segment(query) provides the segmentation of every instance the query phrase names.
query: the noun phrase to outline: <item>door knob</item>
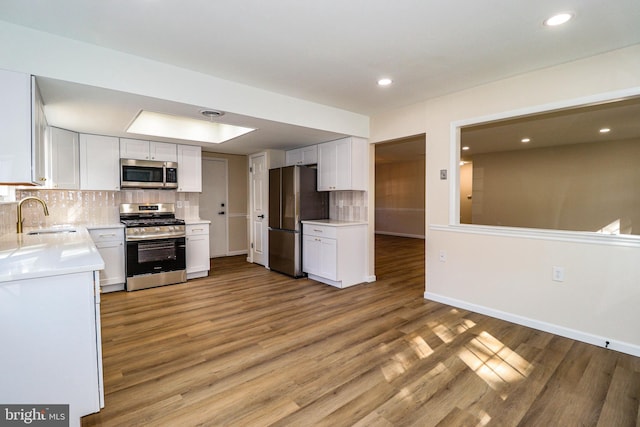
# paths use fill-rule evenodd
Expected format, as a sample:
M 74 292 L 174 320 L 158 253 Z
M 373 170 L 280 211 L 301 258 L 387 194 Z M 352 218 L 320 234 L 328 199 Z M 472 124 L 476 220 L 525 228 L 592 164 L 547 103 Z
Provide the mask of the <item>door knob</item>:
M 219 215 L 223 215 L 226 213 L 223 211 L 218 212 Z
M 263 214 L 259 215 L 258 214 L 258 218 L 264 219 L 265 215 Z

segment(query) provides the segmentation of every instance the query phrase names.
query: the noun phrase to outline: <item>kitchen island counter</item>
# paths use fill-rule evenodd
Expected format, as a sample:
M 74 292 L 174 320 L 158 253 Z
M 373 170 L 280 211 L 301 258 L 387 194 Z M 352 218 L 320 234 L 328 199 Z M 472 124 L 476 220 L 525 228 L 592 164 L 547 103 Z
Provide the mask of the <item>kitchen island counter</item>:
M 77 226 L 65 227 L 76 231 L 72 232 L 46 233 L 56 228 L 44 230 L 35 228 L 25 229 L 25 233 L 8 233 L 0 236 L 0 283 L 12 281 L 100 270 L 104 269 L 104 263 L 86 228 Z M 45 233 L 31 235 L 27 233 L 38 230 Z

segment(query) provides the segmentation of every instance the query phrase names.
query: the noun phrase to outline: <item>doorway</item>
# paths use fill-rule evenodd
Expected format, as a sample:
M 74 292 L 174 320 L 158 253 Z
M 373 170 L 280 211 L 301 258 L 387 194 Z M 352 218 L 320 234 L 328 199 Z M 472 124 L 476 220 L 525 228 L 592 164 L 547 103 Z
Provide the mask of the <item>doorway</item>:
M 408 138 L 375 144 L 375 233 L 403 237 L 425 239 L 426 234 L 425 225 L 425 142 L 425 134 Z
M 426 198 L 425 194 L 426 182 L 426 134 L 390 141 L 374 144 L 375 160 L 375 182 L 374 186 L 375 196 L 375 224 L 374 228 L 375 240 L 376 277 L 380 280 L 406 272 L 407 267 L 415 271 L 416 279 L 426 283 L 424 266 L 426 262 Z M 378 265 L 396 265 L 395 269 L 377 269 Z M 396 258 L 396 262 L 389 261 Z
M 228 164 L 226 159 L 212 158 L 203 158 L 202 180 L 203 182 L 202 194 L 200 198 L 200 215 L 203 219 L 211 221 L 209 245 L 210 245 L 210 258 L 226 256 L 229 254 L 228 243 Z

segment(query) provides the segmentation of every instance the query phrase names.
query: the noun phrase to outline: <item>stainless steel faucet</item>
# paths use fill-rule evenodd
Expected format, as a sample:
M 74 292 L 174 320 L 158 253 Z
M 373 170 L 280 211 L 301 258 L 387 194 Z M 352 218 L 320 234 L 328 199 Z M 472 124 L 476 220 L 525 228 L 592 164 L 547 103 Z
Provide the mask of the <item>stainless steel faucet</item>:
M 22 217 L 22 205 L 25 201 L 32 200 L 38 201 L 43 207 L 45 217 L 49 215 L 48 208 L 45 202 L 41 199 L 33 196 L 29 196 L 24 198 L 18 202 L 17 209 L 17 233 L 23 233 L 23 223 L 24 219 Z

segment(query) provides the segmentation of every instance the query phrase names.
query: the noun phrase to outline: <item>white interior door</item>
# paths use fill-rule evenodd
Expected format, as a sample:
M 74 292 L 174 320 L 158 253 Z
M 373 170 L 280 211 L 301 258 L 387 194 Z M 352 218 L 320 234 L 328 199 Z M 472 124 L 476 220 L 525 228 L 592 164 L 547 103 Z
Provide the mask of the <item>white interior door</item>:
M 200 199 L 200 214 L 201 218 L 211 221 L 209 244 L 210 248 L 210 257 L 220 257 L 228 255 L 228 188 L 227 171 L 228 167 L 226 159 L 207 158 L 203 160 L 202 177 L 202 193 Z
M 252 262 L 266 266 L 268 266 L 268 177 L 267 158 L 265 153 L 261 153 L 250 157 L 250 167 L 251 225 L 250 229 L 251 237 L 250 253 Z

